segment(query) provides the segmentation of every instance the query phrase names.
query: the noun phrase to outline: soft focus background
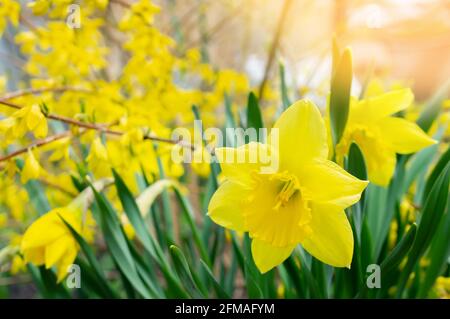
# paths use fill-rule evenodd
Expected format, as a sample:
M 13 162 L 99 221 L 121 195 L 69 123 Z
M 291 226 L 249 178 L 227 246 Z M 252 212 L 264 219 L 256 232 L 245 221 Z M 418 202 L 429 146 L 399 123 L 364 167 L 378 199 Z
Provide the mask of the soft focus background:
M 381 0 L 377 1 L 361 0 L 290 0 L 278 49 L 278 58 L 285 61 L 288 79 L 299 87 L 311 85 L 319 86 L 327 80 L 331 63 L 330 46 L 332 36 L 336 34 L 339 44 L 352 46 L 357 79 L 361 81 L 371 72 L 376 75 L 399 79 L 412 86 L 417 98 L 423 99 L 429 97 L 450 75 L 450 0 Z M 165 20 L 159 22 L 187 47 L 204 43 L 203 47 L 211 62 L 221 67 L 228 67 L 246 71 L 250 76 L 253 85 L 262 81 L 267 58 L 284 2 L 280 0 L 250 0 L 218 1 L 199 0 L 189 1 L 158 1 L 165 11 L 174 13 L 159 16 Z M 276 66 L 270 71 L 273 76 L 277 70 Z
M 195 47 L 201 47 L 204 59 L 221 68 L 231 68 L 246 72 L 254 86 L 258 86 L 263 80 L 268 58 L 275 36 L 283 6 L 288 8 L 281 25 L 282 31 L 276 48 L 273 62 L 268 75 L 278 75 L 277 60 L 285 62 L 288 83 L 299 89 L 298 96 L 308 88 L 326 90 L 331 61 L 330 46 L 333 34 L 342 46 L 352 46 L 357 80 L 354 84 L 356 93 L 366 78 L 375 76 L 393 78 L 411 86 L 418 99 L 425 99 L 450 77 L 450 0 L 382 0 L 376 1 L 360 0 L 195 0 L 158 0 L 154 2 L 161 7 L 163 14 L 158 15 L 156 23 L 177 41 L 181 51 Z M 17 80 L 21 79 L 20 68 L 24 62 L 19 55 L 17 47 L 13 43 L 13 34 L 6 33 L 0 45 L 0 71 Z M 110 70 L 120 70 L 120 48 L 111 51 Z M 110 14 L 113 18 L 120 15 L 121 7 L 116 5 Z M 133 2 L 128 0 L 120 0 L 125 4 Z M 111 37 L 118 36 L 112 31 Z

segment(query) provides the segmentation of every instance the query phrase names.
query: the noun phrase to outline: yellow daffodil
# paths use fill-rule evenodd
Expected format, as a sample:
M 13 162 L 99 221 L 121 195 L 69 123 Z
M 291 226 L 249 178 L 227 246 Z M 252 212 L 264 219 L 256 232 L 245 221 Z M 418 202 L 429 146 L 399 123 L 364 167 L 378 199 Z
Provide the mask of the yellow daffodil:
M 401 154 L 409 154 L 420 150 L 435 143 L 437 143 L 421 130 L 419 126 L 405 119 L 392 116 L 398 112 L 404 110 L 410 106 L 413 101 L 413 93 L 408 89 L 402 89 L 358 101 L 353 100 L 350 105 L 349 116 L 344 133 L 340 142 L 336 147 L 336 151 L 337 161 L 342 163 L 343 157 L 348 151 L 351 143 L 355 142 L 361 150 L 364 156 L 368 172 L 369 180 L 377 185 L 384 186 L 388 185 L 395 171 L 396 159 L 396 153 Z
M 303 100 L 289 107 L 280 117 L 274 127 L 279 134 L 278 148 L 271 144 L 250 143 L 236 149 L 218 148 L 216 152 L 225 180 L 213 196 L 209 205 L 208 215 L 218 224 L 232 230 L 247 232 L 252 239 L 252 253 L 256 266 L 264 274 L 287 259 L 299 243 L 312 255 L 323 262 L 338 267 L 349 267 L 352 261 L 353 249 L 353 236 L 351 227 L 343 209 L 358 201 L 367 183 L 352 176 L 336 164 L 327 159 L 328 151 L 326 127 L 319 111 L 313 103 Z M 253 151 L 262 152 L 273 152 L 278 159 L 279 170 L 268 174 L 260 169 L 266 164 L 259 161 L 234 161 L 224 160 L 226 154 L 231 154 L 236 158 L 250 159 Z
M 33 152 L 29 149 L 21 175 L 21 181 L 24 185 L 28 180 L 37 178 L 40 176 L 42 168 L 41 167 L 33 154 Z
M 56 266 L 57 270 L 57 279 L 59 283 L 66 275 L 68 267 L 74 262 L 79 248 L 77 243 L 69 230 L 62 220 L 61 217 L 73 227 L 77 232 L 81 233 L 82 229 L 81 215 L 79 211 L 68 207 L 53 209 L 38 219 L 26 230 L 21 243 L 21 251 L 24 257 L 26 263 L 30 262 L 37 266 L 44 265 L 47 269 Z

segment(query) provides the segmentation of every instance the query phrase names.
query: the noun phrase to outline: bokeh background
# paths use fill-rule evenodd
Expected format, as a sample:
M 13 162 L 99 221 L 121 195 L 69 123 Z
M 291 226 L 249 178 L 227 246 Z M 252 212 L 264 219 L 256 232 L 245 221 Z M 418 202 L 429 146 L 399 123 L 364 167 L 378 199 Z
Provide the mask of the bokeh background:
M 283 22 L 283 31 L 280 37 L 276 58 L 285 62 L 288 81 L 300 88 L 308 86 L 319 87 L 328 81 L 331 60 L 331 40 L 334 34 L 341 46 L 352 46 L 356 77 L 361 84 L 368 73 L 380 77 L 389 77 L 411 85 L 418 99 L 426 99 L 444 82 L 450 77 L 450 1 L 445 0 L 288 0 L 286 5 L 284 0 L 235 0 L 231 1 L 203 0 L 178 1 L 174 0 L 157 1 L 164 11 L 174 13 L 160 15 L 159 23 L 187 47 L 204 44 L 203 48 L 211 62 L 223 68 L 233 68 L 248 73 L 253 85 L 262 82 L 265 67 L 283 6 L 289 6 Z M 278 69 L 275 63 L 269 75 L 275 76 Z

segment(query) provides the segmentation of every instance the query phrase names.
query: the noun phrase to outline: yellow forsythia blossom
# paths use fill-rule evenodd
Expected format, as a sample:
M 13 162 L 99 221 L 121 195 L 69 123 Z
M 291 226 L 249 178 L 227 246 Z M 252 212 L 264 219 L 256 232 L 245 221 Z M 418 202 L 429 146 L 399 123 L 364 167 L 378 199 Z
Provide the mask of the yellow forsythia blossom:
M 4 227 L 5 225 L 6 227 L 7 221 L 7 215 L 4 213 L 0 213 L 0 228 Z
M 53 209 L 38 219 L 26 230 L 21 243 L 21 251 L 24 257 L 25 262 L 30 262 L 38 266 L 43 265 L 48 269 L 56 265 L 57 271 L 57 279 L 59 283 L 66 275 L 68 267 L 74 262 L 79 248 L 69 229 L 64 223 L 61 217 L 68 223 L 78 232 L 82 233 L 82 225 L 80 213 L 78 210 L 67 207 L 61 208 Z
M 433 290 L 437 296 L 438 297 L 444 299 L 450 299 L 450 278 L 448 277 L 442 277 L 442 276 L 437 278 L 436 282 L 433 288 Z
M 14 275 L 19 273 L 21 272 L 25 272 L 26 270 L 26 264 L 21 256 L 16 254 L 12 259 L 11 264 L 10 272 Z
M 42 168 L 41 167 L 33 154 L 33 152 L 29 149 L 21 175 L 21 181 L 24 185 L 28 180 L 37 178 L 40 176 Z
M 398 112 L 404 110 L 410 106 L 413 101 L 413 93 L 408 89 L 402 89 L 390 92 L 358 101 L 354 100 L 350 103 L 349 115 L 346 127 L 340 142 L 336 147 L 337 160 L 341 163 L 343 160 L 343 156 L 347 153 L 352 142 L 356 143 L 363 153 L 366 163 L 368 172 L 369 180 L 377 185 L 384 186 L 388 185 L 395 171 L 396 159 L 396 153 L 403 154 L 409 154 L 420 150 L 435 143 L 437 143 L 421 130 L 419 126 L 405 119 L 392 116 Z
M 11 117 L 4 119 L 0 121 L 0 132 L 5 133 L 7 141 L 12 140 L 23 137 L 26 133 L 30 131 L 34 133 L 35 137 L 42 138 L 46 136 L 48 132 L 48 128 L 47 121 L 39 106 L 37 105 L 32 105 L 21 108 L 17 111 L 13 113 Z
M 210 173 L 210 170 L 211 156 L 207 149 L 203 147 L 197 147 L 194 152 L 193 156 L 194 160 L 191 165 L 195 173 L 204 178 L 208 177 Z
M 353 232 L 343 209 L 358 201 L 367 184 L 344 171 L 341 167 L 327 159 L 328 151 L 326 127 L 319 111 L 313 103 L 303 100 L 289 107 L 276 122 L 271 134 L 279 133 L 279 147 L 269 144 L 250 143 L 236 149 L 218 148 L 216 152 L 225 180 L 213 196 L 209 205 L 208 215 L 218 224 L 232 230 L 247 232 L 252 239 L 252 253 L 256 266 L 264 274 L 287 259 L 299 243 L 312 255 L 323 262 L 338 267 L 349 267 L 352 261 L 353 249 Z M 279 161 L 279 169 L 269 174 L 260 170 L 267 164 L 249 160 L 253 151 L 262 152 L 270 151 Z M 247 161 L 237 161 L 223 160 L 225 154 L 232 154 L 235 158 L 245 158 Z
M 2 0 L 0 6 L 0 35 L 1 37 L 3 33 L 6 28 L 8 20 L 15 26 L 17 26 L 19 22 L 20 8 L 20 3 L 16 0 Z

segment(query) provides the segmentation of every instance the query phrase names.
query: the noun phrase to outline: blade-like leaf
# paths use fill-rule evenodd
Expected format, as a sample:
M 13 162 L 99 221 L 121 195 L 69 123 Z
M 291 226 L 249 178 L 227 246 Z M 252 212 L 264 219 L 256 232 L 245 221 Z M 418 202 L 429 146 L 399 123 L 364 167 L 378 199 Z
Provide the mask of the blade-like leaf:
M 247 112 L 247 128 L 252 128 L 256 130 L 257 134 L 257 140 L 261 142 L 265 142 L 266 141 L 260 139 L 264 137 L 259 135 L 259 129 L 263 128 L 264 126 L 262 117 L 257 98 L 253 92 L 251 92 L 248 97 Z M 246 143 L 251 142 L 250 140 L 247 140 Z
M 346 49 L 341 58 L 335 73 L 332 78 L 330 98 L 330 106 L 329 110 L 330 116 L 330 122 L 332 135 L 333 145 L 337 145 L 341 138 L 345 128 L 348 119 L 350 98 L 352 79 L 352 58 L 350 49 Z

